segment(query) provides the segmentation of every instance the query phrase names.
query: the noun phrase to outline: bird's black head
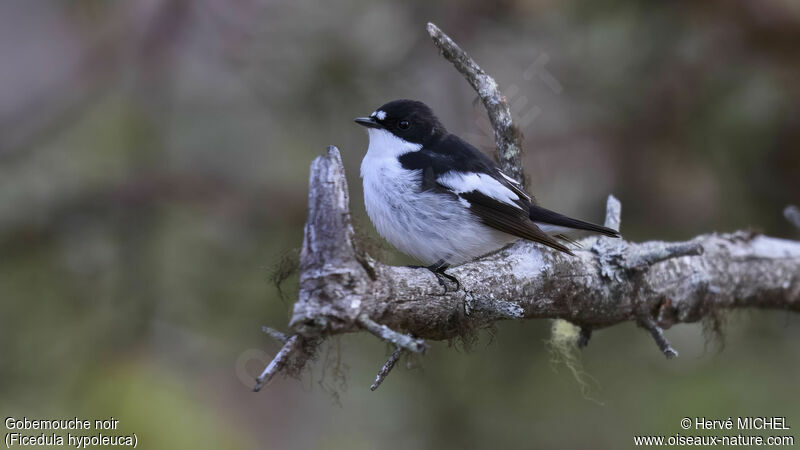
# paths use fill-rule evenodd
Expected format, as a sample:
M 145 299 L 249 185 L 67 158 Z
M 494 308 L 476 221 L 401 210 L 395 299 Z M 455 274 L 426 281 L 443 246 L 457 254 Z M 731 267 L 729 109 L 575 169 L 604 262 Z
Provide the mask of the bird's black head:
M 392 101 L 381 106 L 368 117 L 355 118 L 355 123 L 371 128 L 383 129 L 406 141 L 423 145 L 438 138 L 447 132 L 429 107 L 422 102 L 411 100 L 402 99 Z

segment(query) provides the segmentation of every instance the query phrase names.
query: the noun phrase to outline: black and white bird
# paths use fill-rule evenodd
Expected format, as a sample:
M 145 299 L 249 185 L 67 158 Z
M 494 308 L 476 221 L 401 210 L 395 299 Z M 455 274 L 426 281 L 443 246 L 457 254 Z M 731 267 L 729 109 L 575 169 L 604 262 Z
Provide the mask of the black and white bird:
M 366 211 L 380 235 L 399 250 L 423 262 L 446 288 L 443 277 L 459 283 L 454 277 L 445 273 L 447 268 L 495 251 L 520 238 L 536 242 L 571 255 L 569 233 L 582 230 L 619 238 L 619 233 L 612 229 L 568 217 L 538 206 L 516 181 L 502 172 L 497 164 L 473 146 L 447 131 L 428 106 L 419 101 L 395 100 L 380 107 L 368 117 L 355 118 L 355 122 L 368 128 L 369 146 L 361 165 Z

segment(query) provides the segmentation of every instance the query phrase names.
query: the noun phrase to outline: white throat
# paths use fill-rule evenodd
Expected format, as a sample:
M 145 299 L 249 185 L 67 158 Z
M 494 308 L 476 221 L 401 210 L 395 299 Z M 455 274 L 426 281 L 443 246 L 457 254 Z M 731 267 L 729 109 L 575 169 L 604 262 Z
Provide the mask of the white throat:
M 387 159 L 394 159 L 406 153 L 414 151 L 419 151 L 423 145 L 414 143 L 401 139 L 385 129 L 368 128 L 369 138 L 369 147 L 362 163 L 361 172 L 361 176 L 364 177 L 365 165 L 369 166 L 369 161 L 373 161 Z

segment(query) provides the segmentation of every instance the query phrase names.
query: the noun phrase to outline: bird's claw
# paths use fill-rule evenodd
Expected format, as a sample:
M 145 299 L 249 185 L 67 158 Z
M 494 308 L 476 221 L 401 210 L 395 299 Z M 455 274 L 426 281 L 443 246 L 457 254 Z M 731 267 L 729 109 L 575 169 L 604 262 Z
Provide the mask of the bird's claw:
M 456 287 L 453 292 L 457 292 L 460 288 L 460 282 L 456 277 L 446 273 L 442 272 L 434 272 L 435 276 L 436 276 L 439 283 L 444 289 L 443 295 L 445 295 L 449 292 L 449 287 L 447 281 L 451 281 L 451 282 L 455 283 Z
M 443 296 L 450 292 L 457 292 L 461 287 L 460 281 L 455 276 L 445 273 L 445 271 L 449 266 L 444 263 L 441 261 L 429 266 L 407 266 L 413 268 L 425 268 L 434 274 L 438 282 L 444 289 Z M 449 290 L 448 281 L 454 283 L 456 287 L 454 291 Z
M 445 272 L 448 266 L 441 262 L 428 267 L 427 267 L 436 277 L 440 285 L 444 288 L 444 293 L 441 295 L 445 295 L 449 292 L 449 287 L 447 281 L 455 283 L 456 287 L 453 292 L 457 292 L 460 288 L 460 282 L 456 277 Z

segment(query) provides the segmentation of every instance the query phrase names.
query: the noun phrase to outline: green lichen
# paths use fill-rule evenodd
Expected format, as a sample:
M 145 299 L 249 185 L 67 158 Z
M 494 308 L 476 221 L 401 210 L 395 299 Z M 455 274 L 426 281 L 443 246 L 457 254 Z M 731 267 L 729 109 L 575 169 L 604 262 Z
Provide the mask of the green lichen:
M 578 384 L 581 392 L 584 398 L 600 403 L 600 401 L 593 397 L 593 392 L 598 389 L 597 381 L 583 369 L 579 351 L 577 344 L 580 328 L 564 320 L 556 319 L 552 323 L 550 340 L 547 342 L 551 365 L 554 371 L 558 372 L 558 367 L 562 365 L 568 369 Z

